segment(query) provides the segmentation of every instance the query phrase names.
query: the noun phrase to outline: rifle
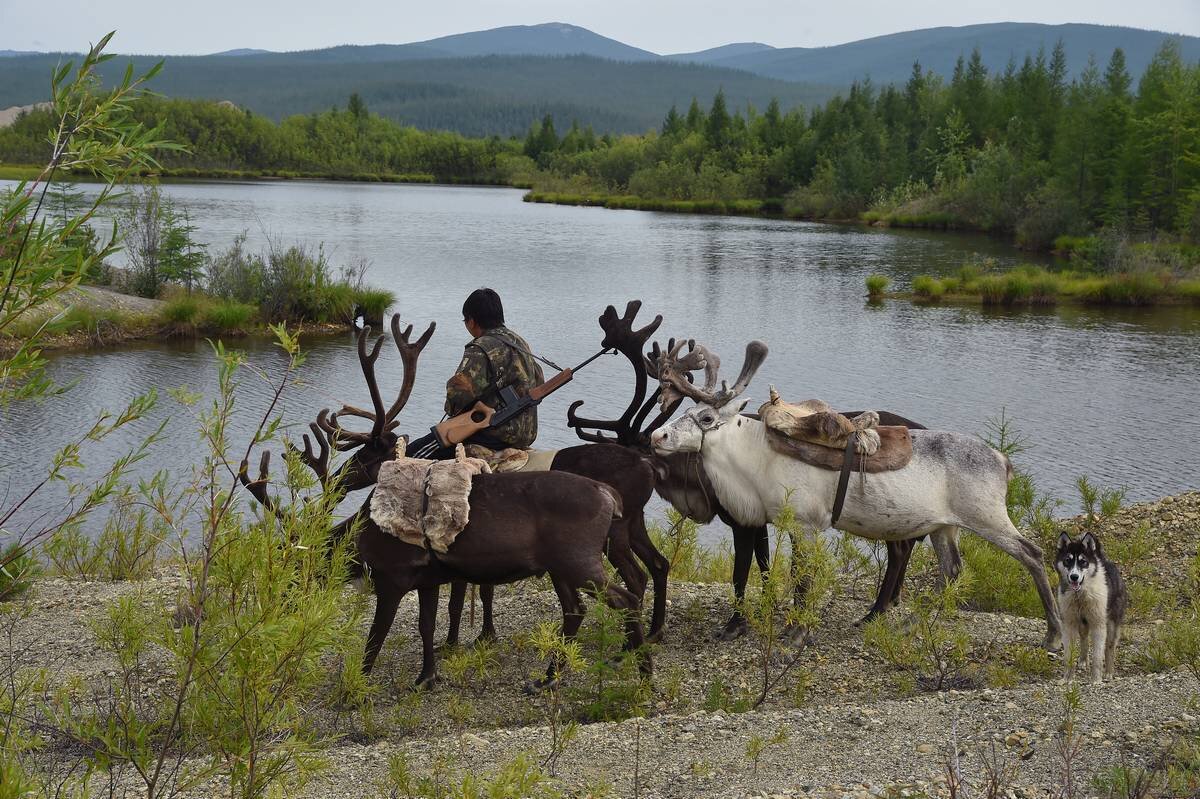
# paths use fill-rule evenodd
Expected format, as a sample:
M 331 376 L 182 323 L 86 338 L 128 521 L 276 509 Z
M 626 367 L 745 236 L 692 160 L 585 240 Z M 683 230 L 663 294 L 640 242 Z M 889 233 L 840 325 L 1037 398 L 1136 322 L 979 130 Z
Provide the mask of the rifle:
M 443 421 L 430 429 L 442 447 L 454 445 L 465 441 L 473 435 L 485 429 L 499 427 L 521 413 L 537 405 L 547 396 L 571 381 L 575 373 L 611 350 L 607 348 L 593 355 L 575 367 L 562 370 L 540 385 L 529 390 L 525 396 L 519 396 L 511 385 L 502 387 L 496 392 L 502 405 L 497 409 L 477 400 L 469 410 Z

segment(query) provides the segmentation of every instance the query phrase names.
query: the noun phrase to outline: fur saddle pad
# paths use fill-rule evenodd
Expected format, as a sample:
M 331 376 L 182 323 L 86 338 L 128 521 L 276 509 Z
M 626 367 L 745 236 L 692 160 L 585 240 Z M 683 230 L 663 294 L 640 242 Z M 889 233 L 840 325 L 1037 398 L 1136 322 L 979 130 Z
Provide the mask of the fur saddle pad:
M 768 429 L 786 438 L 844 451 L 851 438 L 856 437 L 856 451 L 865 455 L 872 455 L 880 448 L 880 439 L 877 429 L 880 417 L 873 411 L 864 412 L 852 420 L 838 413 L 825 402 L 818 400 L 808 400 L 800 404 L 790 404 L 782 401 L 777 391 L 772 386 L 769 401 L 759 408 L 759 417 Z
M 381 465 L 378 481 L 370 502 L 370 518 L 383 530 L 407 543 L 445 553 L 469 521 L 469 496 L 474 475 L 492 472 L 487 463 L 481 459 L 467 457 L 463 447 L 458 445 L 455 460 L 438 461 L 400 457 Z
M 467 456 L 485 461 L 493 472 L 501 473 L 516 472 L 541 472 L 550 471 L 557 450 L 526 450 L 511 448 L 496 451 L 477 444 L 467 444 L 466 449 Z
M 880 445 L 874 454 L 861 456 L 855 460 L 853 471 L 875 473 L 897 470 L 907 465 L 912 457 L 912 442 L 909 429 L 903 426 L 881 426 L 874 429 L 880 439 Z M 791 438 L 767 426 L 767 440 L 772 449 L 780 453 L 797 459 L 807 464 L 835 471 L 841 471 L 845 457 L 845 450 Z

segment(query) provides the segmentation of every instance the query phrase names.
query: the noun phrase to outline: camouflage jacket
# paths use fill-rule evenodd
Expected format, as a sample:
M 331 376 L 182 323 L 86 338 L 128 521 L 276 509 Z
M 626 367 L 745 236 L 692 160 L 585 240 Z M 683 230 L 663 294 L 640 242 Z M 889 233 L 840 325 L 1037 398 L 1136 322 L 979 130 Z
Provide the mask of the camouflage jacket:
M 544 382 L 543 373 L 524 339 L 503 325 L 487 331 L 466 345 L 463 358 L 456 372 L 447 383 L 446 413 L 452 417 L 469 409 L 477 399 L 495 407 L 497 401 L 496 391 L 510 384 L 521 397 L 530 389 Z M 537 435 L 537 410 L 534 406 L 499 427 L 485 431 L 487 436 L 509 446 L 524 449 L 531 446 Z

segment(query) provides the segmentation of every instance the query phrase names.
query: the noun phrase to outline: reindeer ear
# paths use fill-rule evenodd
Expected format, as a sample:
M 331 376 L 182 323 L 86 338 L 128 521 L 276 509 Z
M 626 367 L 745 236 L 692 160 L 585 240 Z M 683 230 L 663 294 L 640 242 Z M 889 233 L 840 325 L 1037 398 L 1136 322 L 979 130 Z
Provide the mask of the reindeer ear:
M 1070 544 L 1071 540 L 1069 535 L 1065 531 L 1060 533 L 1058 540 L 1058 545 L 1059 549 L 1064 548 Z
M 748 398 L 746 398 L 737 403 L 736 408 L 736 413 L 739 414 L 747 407 L 751 400 Z
M 1097 538 L 1091 532 L 1087 532 L 1083 537 L 1082 542 L 1087 553 L 1094 554 L 1099 548 L 1099 543 Z

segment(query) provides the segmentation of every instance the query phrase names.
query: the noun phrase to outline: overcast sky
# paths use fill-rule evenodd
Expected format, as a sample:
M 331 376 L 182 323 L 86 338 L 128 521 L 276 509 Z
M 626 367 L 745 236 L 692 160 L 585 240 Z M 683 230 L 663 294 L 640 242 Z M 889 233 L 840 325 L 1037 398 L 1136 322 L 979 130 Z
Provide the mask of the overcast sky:
M 111 51 L 131 53 L 200 54 L 242 47 L 282 50 L 310 49 L 340 44 L 405 43 L 456 33 L 508 25 L 566 22 L 656 53 L 688 52 L 739 41 L 760 41 L 777 47 L 830 45 L 889 33 L 938 26 L 1004 21 L 1055 23 L 1076 22 L 1131 26 L 1200 36 L 1200 0 L 1028 0 L 935 2 L 931 0 L 854 0 L 850 2 L 783 0 L 445 0 L 418 3 L 381 0 L 296 0 L 265 2 L 258 0 L 62 0 L 55 2 L 0 0 L 0 50 L 80 50 L 107 30 L 118 29 Z

